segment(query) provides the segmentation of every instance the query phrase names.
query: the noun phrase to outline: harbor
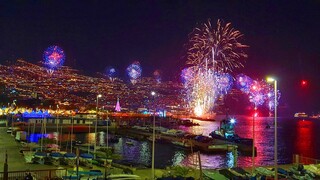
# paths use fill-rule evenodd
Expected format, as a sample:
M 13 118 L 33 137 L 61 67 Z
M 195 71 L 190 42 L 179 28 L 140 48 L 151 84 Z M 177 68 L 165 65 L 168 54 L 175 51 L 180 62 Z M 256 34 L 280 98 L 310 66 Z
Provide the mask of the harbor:
M 10 148 L 8 152 L 9 160 L 8 162 L 9 166 L 9 171 L 20 170 L 24 170 L 25 167 L 30 167 L 28 171 L 43 169 L 55 169 L 58 167 L 56 166 L 41 164 L 29 164 L 25 162 L 23 157 L 19 152 L 22 144 L 14 140 L 15 138 L 11 136 L 11 134 L 6 132 L 7 128 L 2 128 L 2 137 L 7 140 L 2 142 L 5 143 L 12 144 L 6 147 Z M 215 157 L 224 156 L 221 152 L 217 154 L 208 153 L 201 153 L 200 155 L 202 163 L 203 172 L 203 176 L 212 176 L 219 177 L 218 173 L 224 174 L 224 177 L 244 177 L 244 175 L 237 174 L 235 170 L 228 176 L 225 171 L 220 171 L 216 169 L 222 169 L 229 166 L 229 168 L 241 167 L 246 171 L 247 175 L 251 173 L 252 168 L 249 162 L 247 165 L 242 164 L 248 159 L 252 159 L 249 157 L 243 156 L 239 153 L 237 164 L 228 164 L 227 160 L 225 165 L 214 167 L 207 165 L 213 165 L 214 161 L 208 161 L 208 157 Z M 117 147 L 123 146 L 122 150 L 126 150 L 133 154 L 132 160 L 137 159 L 142 154 L 135 156 L 136 151 L 129 151 L 130 149 L 141 148 L 144 141 L 143 139 L 150 136 L 150 132 L 137 131 L 133 126 L 132 128 L 122 129 L 122 132 L 118 134 L 121 135 L 126 136 L 130 134 L 129 138 L 124 138 L 120 139 L 120 143 L 116 147 L 116 151 L 118 151 Z M 123 167 L 133 167 L 132 171 L 140 177 L 146 177 L 150 174 L 150 170 L 147 164 L 143 168 L 132 161 L 128 159 L 129 155 L 125 153 L 123 157 L 124 158 L 129 160 L 128 163 L 121 165 L 121 161 L 114 160 L 113 165 L 114 167 L 112 173 L 119 173 L 123 172 Z M 174 147 L 175 145 L 168 143 L 161 144 L 156 144 L 156 154 L 160 154 L 161 158 L 156 158 L 156 162 L 161 164 L 161 159 L 168 157 L 164 155 L 159 149 L 165 149 L 170 147 Z M 256 172 L 260 171 L 260 173 L 267 173 L 272 174 L 272 171 L 268 171 L 257 167 L 262 167 L 268 169 L 272 169 L 272 161 L 267 165 L 261 166 L 261 155 L 257 152 L 257 165 Z M 296 166 L 296 162 L 297 160 L 292 157 L 288 157 L 287 163 L 279 165 L 279 168 L 285 169 L 287 172 L 291 168 Z M 179 164 L 183 164 L 196 169 L 190 174 L 194 177 L 200 177 L 198 165 L 193 164 L 198 161 L 196 160 L 192 161 L 196 161 L 187 163 L 184 161 L 180 161 Z M 81 168 L 87 171 L 91 169 L 99 169 L 104 172 L 103 166 L 97 164 L 86 168 L 82 163 Z M 158 168 L 157 172 L 159 177 L 166 173 L 165 167 L 171 164 L 167 164 L 164 166 L 160 166 L 156 164 Z M 302 121 L 294 121 L 298 125 L 302 123 L 303 127 L 310 125 L 318 122 L 312 121 Z M 264 119 L 263 124 L 257 124 L 258 129 L 265 131 L 270 131 L 269 129 L 265 129 L 265 125 L 268 121 L 268 119 Z M 245 122 L 240 123 L 241 119 L 240 117 L 238 121 L 238 126 L 242 126 L 239 130 L 238 128 L 234 129 L 241 135 L 240 129 L 245 127 Z M 290 120 L 283 120 L 280 124 L 280 131 L 284 129 L 284 125 L 289 125 Z M 204 125 L 211 122 L 204 121 L 199 121 L 200 125 L 195 127 L 197 128 L 202 127 L 203 129 L 209 127 Z M 304 163 L 309 164 L 315 164 L 320 163 L 312 159 L 308 161 L 304 161 Z M 257 145 L 259 153 L 262 143 L 262 141 L 258 141 Z M 61 166 L 61 168 L 66 168 L 65 172 L 71 171 L 69 166 Z M 185 153 L 189 154 L 191 148 L 183 148 Z M 112 136 L 114 132 L 114 128 L 110 127 L 110 136 Z M 169 148 L 178 152 L 182 149 Z M 132 142 L 132 146 L 126 143 L 128 140 Z M 102 142 L 98 141 L 99 147 L 101 143 L 101 145 L 106 146 Z M 311 137 L 306 135 L 305 133 L 304 138 Z M 115 144 L 110 143 L 109 146 L 114 146 Z M 24 163 L 15 164 L 16 161 Z M 98 131 L 104 131 L 103 127 Z M 106 134 L 103 135 L 104 139 L 106 138 Z M 304 150 L 309 150 L 306 146 Z M 145 142 L 150 142 L 150 139 Z M 309 168 L 309 165 L 304 167 Z M 177 141 L 180 139 L 173 139 Z M 10 149 L 11 146 L 14 149 Z M 228 159 L 228 155 L 225 158 Z M 101 135 L 101 132 L 98 133 Z M 172 137 L 169 139 L 172 140 Z M 165 137 L 166 140 L 166 136 L 162 136 Z M 135 161 L 139 163 L 139 161 Z M 209 164 L 205 163 L 208 162 Z

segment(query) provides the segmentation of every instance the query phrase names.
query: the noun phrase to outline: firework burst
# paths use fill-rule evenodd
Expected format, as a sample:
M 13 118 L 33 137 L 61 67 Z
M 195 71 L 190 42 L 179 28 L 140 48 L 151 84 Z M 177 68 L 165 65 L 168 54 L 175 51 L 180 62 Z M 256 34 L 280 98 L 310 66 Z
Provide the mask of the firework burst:
M 253 80 L 249 77 L 243 74 L 239 74 L 236 78 L 237 82 L 236 84 L 238 89 L 239 89 L 246 94 L 248 94 L 250 102 L 252 102 L 256 108 L 257 107 L 262 105 L 266 105 L 268 107 L 269 111 L 273 111 L 275 106 L 275 101 L 274 97 L 275 97 L 274 89 L 265 81 L 264 80 L 260 81 Z M 277 105 L 280 98 L 280 92 L 278 89 L 277 94 Z
M 222 94 L 226 94 L 231 89 L 233 82 L 233 78 L 226 72 L 231 72 L 233 69 L 243 67 L 241 59 L 248 56 L 242 50 L 248 46 L 237 41 L 243 36 L 239 31 L 232 28 L 231 23 L 223 24 L 221 20 L 217 21 L 216 27 L 212 26 L 209 19 L 208 22 L 202 24 L 193 30 L 189 37 L 189 39 L 186 64 L 190 67 L 183 70 L 181 76 L 185 86 L 187 96 L 186 100 L 188 101 L 189 107 L 193 109 L 194 113 L 198 116 L 202 116 L 202 115 L 210 112 L 214 106 L 215 99 Z
M 134 84 L 138 81 L 136 80 L 139 79 L 141 77 L 142 69 L 139 62 L 137 61 L 134 62 L 130 65 L 128 66 L 126 70 L 132 84 Z
M 50 46 L 44 51 L 43 56 L 44 63 L 48 68 L 49 73 L 52 74 L 54 70 L 62 66 L 64 62 L 65 58 L 65 55 L 63 49 L 58 46 Z
M 184 77 L 185 79 L 184 86 L 185 84 L 186 93 L 188 94 L 187 99 L 189 106 L 193 109 L 193 113 L 197 116 L 202 116 L 202 115 L 207 113 L 212 109 L 216 96 L 216 84 L 214 72 L 210 69 L 205 69 L 201 68 L 196 70 L 191 70 L 193 69 L 189 68 L 188 69 L 184 71 L 188 77 Z M 191 75 L 190 73 L 192 73 L 192 77 Z
M 206 64 L 206 60 L 211 60 L 207 62 L 209 67 L 214 67 L 217 72 L 224 72 L 231 71 L 236 68 L 243 67 L 241 60 L 241 58 L 245 58 L 248 56 L 243 51 L 244 48 L 249 47 L 239 42 L 239 41 L 243 35 L 240 31 L 234 29 L 231 25 L 231 23 L 223 24 L 224 23 L 220 20 L 217 21 L 216 27 L 212 26 L 209 19 L 208 22 L 200 25 L 200 27 L 195 28 L 190 35 L 187 54 L 187 64 L 197 66 L 203 66 Z
M 106 67 L 104 72 L 104 76 L 106 76 L 110 81 L 114 81 L 117 75 L 117 70 L 113 67 Z

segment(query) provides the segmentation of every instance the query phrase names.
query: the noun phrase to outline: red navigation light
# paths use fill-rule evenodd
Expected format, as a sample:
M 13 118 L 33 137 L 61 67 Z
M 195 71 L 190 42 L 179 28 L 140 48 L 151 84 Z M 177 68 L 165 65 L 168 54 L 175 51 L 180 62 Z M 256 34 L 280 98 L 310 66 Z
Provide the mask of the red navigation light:
M 307 86 L 308 82 L 306 80 L 302 80 L 301 83 L 302 88 L 303 87 Z

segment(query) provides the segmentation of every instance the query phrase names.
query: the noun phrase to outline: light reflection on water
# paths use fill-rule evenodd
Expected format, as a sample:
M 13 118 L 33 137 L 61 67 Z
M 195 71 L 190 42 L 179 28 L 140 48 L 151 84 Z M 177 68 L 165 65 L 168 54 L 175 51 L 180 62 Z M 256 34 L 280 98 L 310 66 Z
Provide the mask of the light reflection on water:
M 299 120 L 287 118 L 278 118 L 278 156 L 279 164 L 292 163 L 293 154 L 300 154 L 308 157 L 320 159 L 320 148 L 315 148 L 320 146 L 320 139 L 316 138 L 320 136 L 320 131 L 314 130 L 320 127 L 320 120 Z M 255 165 L 273 165 L 274 161 L 274 138 L 273 117 L 269 118 L 260 118 L 255 118 L 255 134 L 256 140 L 255 144 L 257 148 L 257 156 L 255 159 Z M 138 141 L 122 137 L 118 143 L 113 144 L 109 143 L 109 146 L 113 146 L 116 153 L 120 154 L 123 158 L 123 160 L 133 164 L 140 164 L 144 166 L 151 166 L 151 151 L 152 143 L 149 141 Z M 193 153 L 189 150 L 174 146 L 170 144 L 156 143 L 155 158 L 155 167 L 162 168 L 166 166 L 183 164 L 181 165 L 194 166 L 199 163 L 197 153 Z M 212 168 L 233 167 L 235 158 L 231 152 L 220 154 L 200 154 L 202 168 Z M 196 134 L 202 134 L 208 136 L 211 131 L 218 129 L 219 125 L 219 121 L 204 121 L 194 120 L 195 124 L 199 122 L 200 126 L 188 127 L 179 127 L 186 131 Z M 252 117 L 241 116 L 237 116 L 237 123 L 235 127 L 236 133 L 241 137 L 252 138 Z M 74 134 L 71 139 L 80 140 L 85 143 L 93 143 L 95 138 L 95 134 L 91 132 L 90 133 Z M 237 162 L 238 166 L 247 167 L 252 165 L 252 160 L 251 156 L 244 156 L 238 151 Z M 106 135 L 105 131 L 97 133 L 97 145 L 105 145 Z M 62 139 L 66 140 L 70 139 L 70 135 L 64 134 Z M 57 138 L 56 134 L 52 133 L 49 137 Z M 127 141 L 131 141 L 133 145 L 126 144 Z M 271 128 L 266 128 L 267 124 L 271 125 Z M 33 135 L 34 138 L 39 138 L 39 136 Z

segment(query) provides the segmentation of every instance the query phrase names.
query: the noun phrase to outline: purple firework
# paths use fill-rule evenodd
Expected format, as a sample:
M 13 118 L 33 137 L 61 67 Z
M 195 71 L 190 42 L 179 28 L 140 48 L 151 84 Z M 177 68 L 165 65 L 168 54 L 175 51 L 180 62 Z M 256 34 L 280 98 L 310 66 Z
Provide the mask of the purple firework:
M 113 67 L 107 67 L 105 70 L 105 71 L 104 75 L 108 78 L 113 81 L 117 75 L 117 72 L 115 68 Z
M 216 74 L 216 79 L 218 90 L 220 94 L 227 94 L 227 93 L 231 88 L 233 85 L 233 78 L 230 74 L 226 73 L 222 73 L 224 74 Z
M 126 70 L 129 77 L 132 82 L 137 80 L 137 79 L 141 77 L 142 70 L 139 62 L 137 61 L 134 62 L 130 65 L 128 66 Z
M 194 76 L 193 73 L 192 69 L 190 67 L 188 68 L 184 68 L 181 73 L 181 79 L 183 83 L 187 83 L 186 82 L 191 80 L 193 77 Z
M 241 91 L 245 93 L 249 93 L 250 92 L 250 88 L 252 83 L 252 79 L 249 77 L 243 74 L 240 74 L 236 76 L 236 84 L 237 88 L 241 90 Z
M 47 65 L 49 69 L 55 69 L 61 67 L 63 64 L 65 59 L 65 55 L 63 49 L 58 46 L 54 46 L 56 45 L 52 46 L 51 46 L 46 49 L 43 54 L 43 58 L 45 63 L 45 65 Z

